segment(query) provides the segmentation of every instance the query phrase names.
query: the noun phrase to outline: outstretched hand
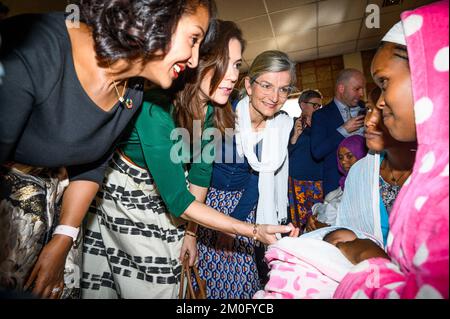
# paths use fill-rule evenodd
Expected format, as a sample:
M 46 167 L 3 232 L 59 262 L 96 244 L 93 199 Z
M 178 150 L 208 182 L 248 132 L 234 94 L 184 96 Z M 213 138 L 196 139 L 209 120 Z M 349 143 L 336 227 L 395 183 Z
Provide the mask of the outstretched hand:
M 289 233 L 289 236 L 294 237 L 298 237 L 299 229 L 295 227 L 291 224 L 287 225 L 288 226 L 282 225 L 259 225 L 257 229 L 257 233 L 256 238 L 261 242 L 268 245 L 276 243 L 278 239 L 275 234 L 284 234 Z

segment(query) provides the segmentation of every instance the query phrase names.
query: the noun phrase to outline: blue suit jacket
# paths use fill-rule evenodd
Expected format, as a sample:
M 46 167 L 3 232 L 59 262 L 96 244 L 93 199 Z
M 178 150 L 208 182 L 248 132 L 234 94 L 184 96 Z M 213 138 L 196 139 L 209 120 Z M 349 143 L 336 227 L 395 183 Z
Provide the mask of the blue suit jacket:
M 325 195 L 334 190 L 339 186 L 339 180 L 341 176 L 338 169 L 337 154 L 337 149 L 340 143 L 345 138 L 336 129 L 344 124 L 342 116 L 337 106 L 333 100 L 332 102 L 314 113 L 312 118 L 311 139 L 311 152 L 314 158 L 319 161 L 323 159 L 323 181 L 324 195 Z

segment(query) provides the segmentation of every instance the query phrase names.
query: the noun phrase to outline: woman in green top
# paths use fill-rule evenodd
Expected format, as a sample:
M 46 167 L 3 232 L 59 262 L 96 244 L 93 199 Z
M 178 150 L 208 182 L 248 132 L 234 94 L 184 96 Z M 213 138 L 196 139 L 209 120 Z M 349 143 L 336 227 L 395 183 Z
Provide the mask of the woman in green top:
M 83 257 L 83 298 L 176 298 L 178 294 L 182 255 L 189 250 L 192 265 L 196 256 L 196 223 L 232 234 L 238 234 L 256 238 L 266 243 L 275 242 L 275 233 L 291 231 L 289 227 L 278 226 L 254 225 L 238 221 L 226 216 L 203 204 L 211 177 L 213 155 L 208 163 L 203 158 L 191 160 L 192 165 L 184 165 L 179 159 L 177 149 L 178 142 L 172 139 L 176 125 L 187 130 L 187 137 L 193 141 L 201 137 L 202 131 L 213 126 L 223 133 L 226 127 L 234 128 L 234 115 L 228 102 L 229 96 L 238 78 L 244 44 L 241 32 L 233 22 L 218 21 L 212 24 L 214 39 L 206 39 L 202 48 L 198 69 L 187 75 L 186 84 L 172 99 L 155 91 L 149 92 L 142 107 L 119 150 L 110 165 L 103 186 L 96 199 L 89 214 Z M 200 121 L 202 130 L 196 130 L 195 121 Z M 202 151 L 207 150 L 207 140 L 201 144 Z

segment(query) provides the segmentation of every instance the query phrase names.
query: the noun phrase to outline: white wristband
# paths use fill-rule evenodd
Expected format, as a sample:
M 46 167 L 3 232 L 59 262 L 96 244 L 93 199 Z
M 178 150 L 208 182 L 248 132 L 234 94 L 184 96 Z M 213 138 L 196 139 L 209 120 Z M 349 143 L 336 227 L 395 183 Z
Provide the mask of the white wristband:
M 74 242 L 75 242 L 78 236 L 79 230 L 79 228 L 71 227 L 73 226 L 62 225 L 58 225 L 53 233 L 53 236 L 57 234 L 65 235 L 72 238 Z

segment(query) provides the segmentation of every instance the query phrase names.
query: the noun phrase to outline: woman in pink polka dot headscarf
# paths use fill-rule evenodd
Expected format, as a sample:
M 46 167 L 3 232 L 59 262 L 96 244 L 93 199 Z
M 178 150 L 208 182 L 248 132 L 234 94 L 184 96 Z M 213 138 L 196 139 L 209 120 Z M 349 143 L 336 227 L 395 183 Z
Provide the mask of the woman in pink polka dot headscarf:
M 418 145 L 415 165 L 411 176 L 402 189 L 391 213 L 387 250 L 390 259 L 376 257 L 363 260 L 360 253 L 368 248 L 366 242 L 359 240 L 346 243 L 340 247 L 348 259 L 359 262 L 343 279 L 335 293 L 334 298 L 449 298 L 449 118 L 449 1 L 438 2 L 402 14 L 402 22 L 394 27 L 384 38 L 384 43 L 375 56 L 372 66 L 373 78 L 383 91 L 382 95 L 378 103 L 383 110 L 383 119 L 392 136 L 399 141 L 413 141 L 417 139 Z

